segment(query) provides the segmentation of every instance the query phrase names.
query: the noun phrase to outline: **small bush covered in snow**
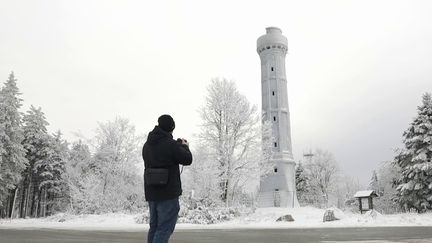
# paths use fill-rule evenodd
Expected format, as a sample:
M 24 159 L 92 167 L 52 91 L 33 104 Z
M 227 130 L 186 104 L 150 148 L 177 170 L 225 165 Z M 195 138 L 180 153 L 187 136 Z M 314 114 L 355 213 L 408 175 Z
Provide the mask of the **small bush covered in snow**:
M 243 207 L 231 207 L 227 208 L 220 205 L 215 204 L 211 201 L 206 199 L 180 199 L 180 210 L 179 214 L 178 223 L 203 224 L 214 224 L 222 222 L 229 221 L 235 218 L 245 215 L 253 213 L 254 209 Z M 134 219 L 135 222 L 139 224 L 145 224 L 149 223 L 149 215 L 148 211 L 143 214 L 138 215 Z
M 186 199 L 181 201 L 181 210 L 180 208 L 178 223 L 204 224 L 213 224 L 228 221 L 241 216 L 253 213 L 254 209 L 243 207 L 225 207 L 217 205 L 206 199 Z

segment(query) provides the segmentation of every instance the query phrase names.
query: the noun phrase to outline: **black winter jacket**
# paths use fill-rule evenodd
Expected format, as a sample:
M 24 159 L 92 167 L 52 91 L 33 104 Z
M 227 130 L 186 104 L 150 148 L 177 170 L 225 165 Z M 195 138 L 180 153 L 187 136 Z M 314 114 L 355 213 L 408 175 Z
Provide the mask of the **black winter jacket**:
M 168 133 L 156 126 L 149 134 L 146 142 L 143 147 L 142 154 L 144 161 L 145 168 L 165 168 L 169 169 L 168 183 L 164 186 L 155 186 L 145 185 L 144 188 L 146 201 L 159 201 L 172 199 L 181 195 L 182 191 L 180 175 L 179 164 L 186 165 L 190 165 L 192 162 L 192 155 L 187 145 L 184 145 L 173 139 L 172 133 Z

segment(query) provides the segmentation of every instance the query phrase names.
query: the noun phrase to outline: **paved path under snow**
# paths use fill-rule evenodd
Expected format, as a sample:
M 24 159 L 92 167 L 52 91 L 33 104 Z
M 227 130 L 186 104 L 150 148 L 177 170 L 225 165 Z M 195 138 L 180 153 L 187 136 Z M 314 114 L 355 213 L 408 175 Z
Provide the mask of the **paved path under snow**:
M 260 243 L 264 242 L 269 243 L 277 243 L 294 242 L 298 243 L 305 242 L 311 243 L 316 242 L 331 243 L 335 242 L 382 243 L 392 242 L 423 243 L 432 243 L 432 227 L 372 227 L 368 228 L 340 228 L 298 229 L 230 229 L 221 230 L 219 229 L 193 230 L 177 230 L 171 239 L 170 243 Z M 21 243 L 30 242 L 43 243 L 98 242 L 105 242 L 109 243 L 118 242 L 145 242 L 146 232 L 144 231 L 127 232 L 123 231 L 89 231 L 69 230 L 47 229 L 0 229 L 0 243 Z

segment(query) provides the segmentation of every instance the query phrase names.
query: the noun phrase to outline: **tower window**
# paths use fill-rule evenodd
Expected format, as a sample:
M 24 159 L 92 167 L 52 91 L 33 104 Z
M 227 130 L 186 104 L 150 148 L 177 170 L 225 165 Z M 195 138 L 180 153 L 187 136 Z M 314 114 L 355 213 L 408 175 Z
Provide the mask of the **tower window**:
M 275 92 L 273 91 L 272 90 L 272 95 L 275 96 Z
M 276 121 L 276 117 L 274 115 L 273 120 Z
M 280 189 L 275 189 L 276 192 L 280 191 L 278 190 Z
M 276 166 L 274 169 L 275 174 L 276 173 L 277 173 L 278 170 Z
M 271 71 L 274 71 L 274 69 L 275 68 L 271 67 Z
M 274 147 L 277 147 L 277 142 L 274 142 Z
M 270 46 L 267 46 L 266 49 L 270 49 Z

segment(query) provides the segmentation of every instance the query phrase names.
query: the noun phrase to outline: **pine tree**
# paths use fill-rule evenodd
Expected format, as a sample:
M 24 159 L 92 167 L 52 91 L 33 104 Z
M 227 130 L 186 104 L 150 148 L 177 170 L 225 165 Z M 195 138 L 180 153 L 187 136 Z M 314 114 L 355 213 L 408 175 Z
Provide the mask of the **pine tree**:
M 91 158 L 91 154 L 90 149 L 88 145 L 82 142 L 82 140 L 78 140 L 80 141 L 73 143 L 70 152 L 70 157 L 68 161 L 67 167 L 71 167 L 70 168 L 75 170 L 77 175 L 84 175 L 89 172 L 90 168 L 89 169 Z
M 368 187 L 370 190 L 374 190 L 378 195 L 380 194 L 380 190 L 378 181 L 378 177 L 376 171 L 374 170 L 372 174 L 372 177 Z
M 308 182 L 310 180 L 309 179 L 301 163 L 302 162 L 299 162 L 296 169 L 295 175 L 295 179 L 297 195 L 299 202 L 306 202 L 307 200 L 307 194 L 308 194 L 310 190 L 310 186 Z
M 40 178 L 39 185 L 39 191 L 44 191 L 45 189 L 48 194 L 48 198 L 47 205 L 50 214 L 56 211 L 60 211 L 66 202 L 68 192 L 67 191 L 67 185 L 65 179 L 65 168 L 66 162 L 68 158 L 68 147 L 67 142 L 63 139 L 60 130 L 52 136 L 49 136 L 49 140 L 50 144 L 46 151 L 50 151 L 48 159 L 39 161 L 34 165 L 34 169 L 37 171 Z
M 17 186 L 21 179 L 21 174 L 26 167 L 28 163 L 27 159 L 25 157 L 25 150 L 22 144 L 24 138 L 23 134 L 21 113 L 18 111 L 20 110 L 22 99 L 18 97 L 21 95 L 16 83 L 17 80 L 12 72 L 0 92 L 0 174 L 0 208 L 4 207 L 8 211 L 2 214 L 10 218 L 15 204 L 15 195 Z
M 423 95 L 422 105 L 418 107 L 418 115 L 403 134 L 405 148 L 395 157 L 395 162 L 401 169 L 401 176 L 397 182 L 397 191 L 399 203 L 406 209 L 414 209 L 418 212 L 423 212 L 432 208 L 432 164 L 431 160 L 432 156 L 432 101 L 430 92 Z
M 22 183 L 21 201 L 20 214 L 21 217 L 31 216 L 35 217 L 40 216 L 45 216 L 48 212 L 47 202 L 51 199 L 46 187 L 39 188 L 41 181 L 45 175 L 44 172 L 45 164 L 53 156 L 54 152 L 51 145 L 51 138 L 47 131 L 48 122 L 47 122 L 44 114 L 40 108 L 37 109 L 33 106 L 31 106 L 29 111 L 24 116 L 24 139 L 23 143 L 26 150 L 26 156 L 30 164 L 24 172 L 24 179 Z

